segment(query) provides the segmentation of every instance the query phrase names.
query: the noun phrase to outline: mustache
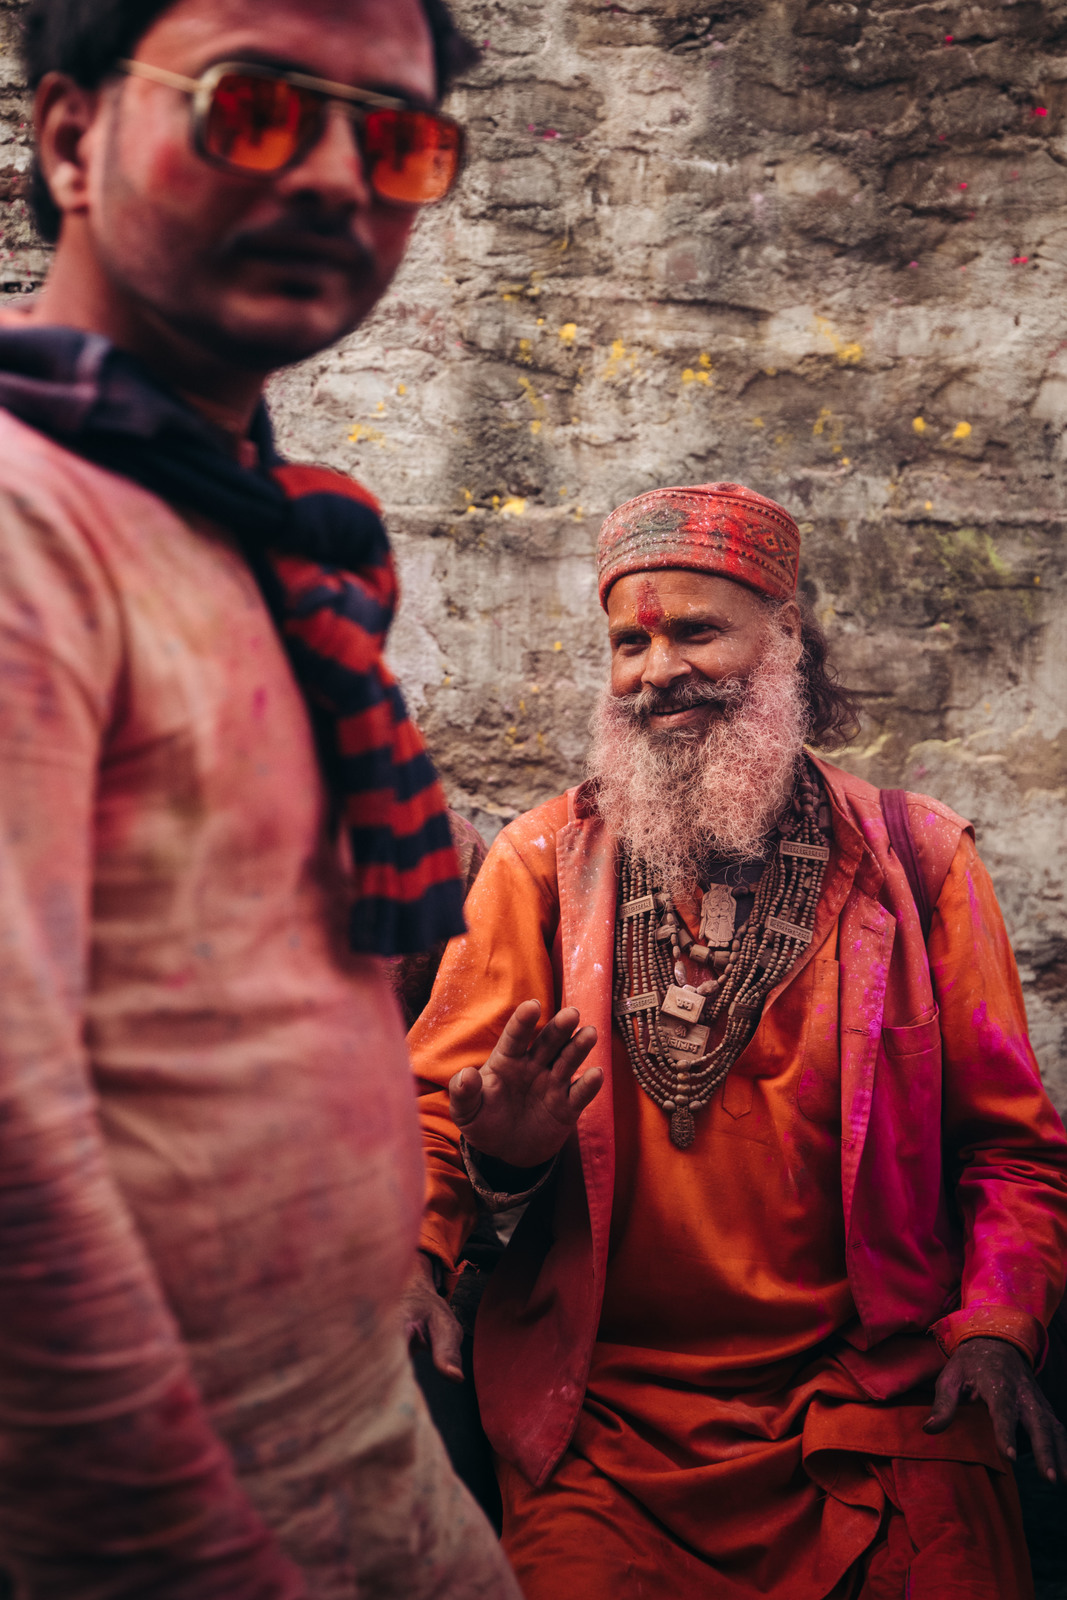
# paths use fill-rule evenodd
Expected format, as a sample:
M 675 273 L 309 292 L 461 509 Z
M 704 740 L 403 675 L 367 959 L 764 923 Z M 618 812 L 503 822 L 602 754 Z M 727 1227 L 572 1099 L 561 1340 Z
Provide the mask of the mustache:
M 633 722 L 640 723 L 653 716 L 664 715 L 703 706 L 715 706 L 725 709 L 734 709 L 746 699 L 748 685 L 743 679 L 735 678 L 713 681 L 703 678 L 691 678 L 665 688 L 647 686 L 637 691 L 615 697 L 614 706 L 617 711 Z
M 230 239 L 227 252 L 237 256 L 279 259 L 309 259 L 326 261 L 352 273 L 369 273 L 375 270 L 374 255 L 353 232 L 349 215 L 297 213 L 262 228 L 243 230 Z

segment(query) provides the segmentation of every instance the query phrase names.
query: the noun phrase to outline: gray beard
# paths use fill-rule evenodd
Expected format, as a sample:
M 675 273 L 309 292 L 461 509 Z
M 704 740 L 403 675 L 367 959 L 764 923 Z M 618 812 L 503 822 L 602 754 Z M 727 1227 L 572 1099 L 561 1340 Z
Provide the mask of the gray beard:
M 791 638 L 775 634 L 758 666 L 743 684 L 733 686 L 737 698 L 705 732 L 654 731 L 635 705 L 636 696 L 618 697 L 603 689 L 593 712 L 589 775 L 597 782 L 599 814 L 632 860 L 644 860 L 660 887 L 677 894 L 693 884 L 710 855 L 745 861 L 765 859 L 767 837 L 781 808 L 792 792 L 807 724 L 806 701 Z

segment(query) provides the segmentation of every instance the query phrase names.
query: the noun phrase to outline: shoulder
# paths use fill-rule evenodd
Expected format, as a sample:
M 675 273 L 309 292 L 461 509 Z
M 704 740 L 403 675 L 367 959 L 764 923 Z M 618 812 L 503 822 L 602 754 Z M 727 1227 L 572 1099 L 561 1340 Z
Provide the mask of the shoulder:
M 939 799 L 917 791 L 904 791 L 910 830 L 923 873 L 932 888 L 941 886 L 962 843 L 973 847 L 974 831 L 972 824 Z M 883 869 L 890 847 L 879 787 L 829 762 L 816 758 L 816 763 L 837 805 L 859 829 L 868 847 Z

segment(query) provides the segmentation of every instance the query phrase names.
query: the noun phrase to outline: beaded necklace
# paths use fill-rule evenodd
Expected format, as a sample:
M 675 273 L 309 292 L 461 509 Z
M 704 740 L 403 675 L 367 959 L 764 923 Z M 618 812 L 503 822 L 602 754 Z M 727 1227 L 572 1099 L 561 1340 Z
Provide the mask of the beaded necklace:
M 622 857 L 615 939 L 614 1010 L 637 1082 L 670 1120 L 670 1139 L 677 1148 L 686 1149 L 695 1139 L 694 1114 L 706 1106 L 756 1031 L 765 1000 L 809 943 L 829 857 L 830 817 L 813 769 L 805 761 L 799 772 L 789 810 L 778 822 L 779 842 L 756 887 L 753 907 L 743 927 L 722 937 L 721 896 L 706 895 L 701 931 L 712 930 L 707 942 L 693 941 L 669 895 L 652 882 L 645 863 Z M 696 988 L 687 982 L 682 954 L 715 973 Z M 713 1029 L 721 1034 L 710 1050 L 706 1046 Z

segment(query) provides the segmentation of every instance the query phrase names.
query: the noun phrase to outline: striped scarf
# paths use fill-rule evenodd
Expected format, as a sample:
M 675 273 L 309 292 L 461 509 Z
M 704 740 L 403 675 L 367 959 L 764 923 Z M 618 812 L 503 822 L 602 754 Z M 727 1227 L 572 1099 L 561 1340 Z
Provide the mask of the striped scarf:
M 253 572 L 282 637 L 311 714 L 327 781 L 350 838 L 355 877 L 349 923 L 350 943 L 357 951 L 389 955 L 421 951 L 464 930 L 461 884 L 443 794 L 417 728 L 409 719 L 399 688 L 381 656 L 399 594 L 393 560 L 375 499 L 350 479 L 327 469 L 284 464 L 274 450 L 268 414 L 262 406 L 252 429 L 259 464 L 249 468 L 235 460 L 229 441 L 133 358 L 102 337 L 64 328 L 0 327 L 0 405 L 74 452 L 109 470 L 132 479 L 175 507 L 196 512 L 233 532 Z

